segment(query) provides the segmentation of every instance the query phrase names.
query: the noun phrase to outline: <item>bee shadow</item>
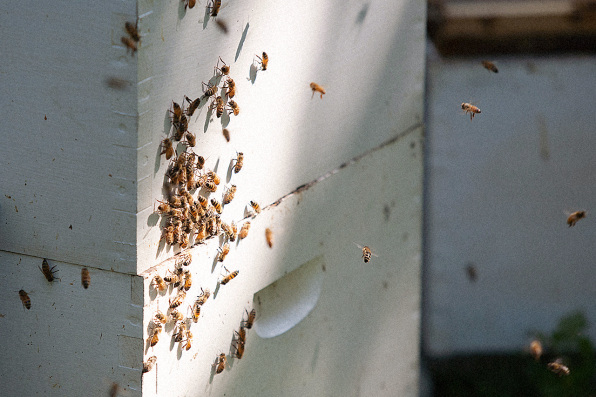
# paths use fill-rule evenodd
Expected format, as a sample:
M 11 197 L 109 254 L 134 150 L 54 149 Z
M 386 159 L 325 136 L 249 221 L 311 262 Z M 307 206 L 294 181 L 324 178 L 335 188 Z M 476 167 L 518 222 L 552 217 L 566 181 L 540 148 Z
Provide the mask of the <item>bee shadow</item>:
M 213 108 L 210 106 L 209 106 L 206 114 L 206 118 L 204 126 L 204 132 L 205 134 L 209 126 L 212 116 L 213 112 Z
M 210 9 L 207 5 L 205 8 L 205 10 L 204 17 L 202 23 L 203 21 L 203 29 L 204 31 L 207 27 L 210 17 Z
M 218 279 L 216 287 L 213 293 L 213 299 L 216 299 L 217 296 L 221 285 L 220 279 L 219 281 Z
M 234 159 L 231 159 L 230 161 L 226 175 L 226 183 L 229 183 L 231 179 L 233 170 L 234 168 Z
M 224 113 L 222 114 L 221 121 L 222 128 L 225 128 L 229 125 L 230 121 L 230 117 L 228 112 L 224 110 Z
M 258 69 L 254 62 L 253 62 L 250 67 L 249 72 L 249 77 L 247 80 L 251 81 L 252 84 L 254 84 L 256 80 L 257 74 Z
M 247 34 L 249 28 L 249 24 L 248 21 L 244 29 L 236 51 L 235 57 L 234 61 L 236 62 L 242 50 Z

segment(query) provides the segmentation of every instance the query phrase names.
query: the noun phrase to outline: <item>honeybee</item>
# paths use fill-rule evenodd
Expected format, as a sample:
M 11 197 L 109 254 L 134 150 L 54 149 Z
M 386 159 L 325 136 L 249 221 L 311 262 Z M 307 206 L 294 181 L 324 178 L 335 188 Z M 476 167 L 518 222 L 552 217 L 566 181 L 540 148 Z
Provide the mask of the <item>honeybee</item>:
M 204 187 L 206 189 L 210 191 L 211 192 L 215 192 L 217 189 L 217 185 L 213 182 L 210 180 L 209 180 L 205 182 Z
M 234 242 L 236 239 L 238 234 L 237 227 L 237 226 L 234 221 L 231 224 L 231 230 L 232 232 L 228 237 L 231 242 Z
M 220 20 L 216 20 L 215 22 L 217 26 L 221 29 L 224 34 L 227 34 L 228 32 L 228 28 L 226 23 Z
M 186 131 L 186 135 L 185 136 L 187 144 L 191 147 L 195 147 L 196 143 L 196 136 L 188 131 Z M 188 169 L 187 171 L 187 176 L 188 174 Z
M 230 140 L 230 133 L 228 129 L 226 128 L 225 127 L 222 131 L 222 133 L 227 142 L 231 141 Z
M 192 283 L 192 279 L 191 272 L 187 270 L 187 271 L 184 272 L 185 277 L 183 286 L 182 288 L 186 291 L 188 291 L 191 287 Z
M 208 178 L 212 180 L 216 185 L 219 185 L 221 180 L 220 179 L 218 175 L 214 172 L 213 171 L 209 171 L 207 174 Z
M 217 361 L 216 373 L 218 374 L 222 372 L 225 369 L 226 363 L 227 362 L 225 353 L 221 353 Z
M 199 195 L 198 198 L 198 200 L 200 204 L 203 208 L 204 209 L 206 209 L 208 205 L 208 199 L 203 196 Z
M 197 297 L 197 299 L 196 303 L 199 305 L 203 305 L 207 300 L 210 296 L 210 294 L 211 294 L 209 289 L 205 289 L 204 291 L 201 287 L 202 294 Z
M 163 291 L 167 289 L 167 286 L 164 280 L 161 276 L 157 275 L 156 275 L 153 280 L 153 282 L 154 288 L 155 288 L 159 291 Z
M 362 251 L 362 257 L 364 261 L 364 263 L 368 263 L 371 260 L 372 256 L 378 256 L 374 254 L 373 254 L 369 246 L 361 246 L 355 243 Z
M 170 305 L 170 308 L 175 308 L 181 305 L 184 299 L 185 299 L 186 293 L 184 290 L 180 290 L 178 293 L 178 294 L 174 299 L 169 301 Z
M 247 329 L 251 329 L 254 323 L 256 315 L 256 310 L 254 309 L 252 309 L 250 313 L 245 309 L 248 315 L 248 319 L 245 322 L 245 328 Z
M 571 227 L 575 225 L 579 220 L 585 217 L 586 217 L 586 211 L 581 210 L 583 211 L 577 211 L 570 214 L 567 219 L 567 223 L 569 227 Z
M 176 266 L 187 266 L 191 264 L 192 260 L 192 254 L 188 252 L 186 253 L 182 253 L 176 256 L 176 260 L 175 262 Z
M 89 287 L 90 283 L 90 274 L 87 268 L 85 266 L 81 271 L 81 281 L 84 288 L 86 289 Z
M 568 367 L 563 364 L 561 359 L 560 358 L 552 362 L 547 365 L 548 369 L 559 376 L 568 375 L 570 374 L 570 371 Z
M 114 382 L 111 386 L 109 392 L 109 396 L 112 397 L 117 397 L 120 387 L 118 383 Z
M 229 274 L 224 277 L 221 281 L 220 283 L 223 285 L 225 285 L 231 281 L 233 279 L 239 274 L 239 271 L 237 270 L 230 273 L 228 270 L 228 272 Z
M 140 41 L 140 36 L 137 29 L 136 25 L 130 22 L 126 22 L 125 24 L 125 28 L 133 40 L 137 42 Z
M 184 338 L 185 335 L 187 331 L 187 327 L 185 323 L 183 322 L 182 322 L 178 324 L 177 329 L 177 333 L 176 331 L 173 335 L 175 343 L 176 342 L 181 342 Z
M 247 237 L 249 229 L 250 229 L 250 222 L 248 221 L 246 221 L 243 225 L 238 235 L 239 239 L 243 239 Z
M 235 92 L 236 86 L 234 80 L 232 79 L 228 76 L 228 78 L 225 86 L 223 86 L 227 89 L 226 94 L 228 98 L 232 98 L 235 96 Z
M 170 225 L 163 228 L 163 234 L 162 238 L 165 238 L 167 244 L 172 245 L 174 244 L 175 236 L 174 237 L 175 227 L 172 225 Z
M 495 73 L 498 73 L 498 69 L 496 66 L 493 62 L 487 61 L 486 60 L 481 62 L 482 64 L 486 69 Z
M 192 314 L 192 319 L 194 323 L 197 323 L 200 315 L 200 307 L 201 305 L 196 301 L 191 308 Z
M 257 55 L 255 56 L 258 58 L 259 58 L 261 66 L 261 70 L 265 71 L 267 70 L 268 62 L 268 56 L 264 51 L 262 54 L 262 58 Z
M 177 310 L 175 309 L 170 311 L 170 317 L 174 323 L 184 320 L 184 315 L 180 312 Z
M 206 91 L 204 91 L 202 98 L 207 98 L 215 95 L 218 87 L 215 85 L 209 85 L 202 82 L 203 85 L 208 87 Z
M 169 160 L 174 154 L 174 149 L 172 143 L 172 142 L 169 138 L 165 138 L 162 142 L 162 146 L 163 150 L 159 155 L 164 154 L 166 155 L 166 159 Z
M 172 113 L 172 124 L 175 125 L 179 123 L 182 116 L 183 111 L 179 104 L 173 101 L 172 104 L 173 110 L 174 111 L 170 110 L 170 113 Z
M 22 289 L 20 290 L 19 291 L 19 296 L 22 302 L 24 308 L 25 308 L 28 310 L 30 310 L 31 306 L 31 300 L 27 293 Z
M 48 282 L 52 282 L 57 278 L 53 276 L 56 274 L 55 273 L 59 270 L 55 270 L 53 269 L 57 266 L 54 266 L 50 268 L 48 261 L 44 258 L 42 262 L 42 266 L 40 269 L 43 275 L 44 275 Z
M 271 229 L 270 228 L 266 228 L 265 233 L 267 243 L 270 248 L 272 248 L 274 240 L 273 233 Z
M 184 133 L 187 131 L 188 127 L 188 121 L 187 117 L 183 114 L 180 118 L 180 121 L 176 124 L 174 125 L 175 129 L 175 133 L 174 138 L 175 140 L 179 141 L 184 137 Z
M 167 321 L 167 317 L 159 310 L 158 309 L 153 318 L 154 325 L 155 324 L 165 324 Z
M 215 68 L 215 69 L 220 71 L 222 76 L 225 75 L 229 75 L 230 69 L 230 67 L 219 57 L 217 64 Z M 224 64 L 223 65 L 221 68 L 218 68 L 219 61 L 220 61 Z
M 221 97 L 222 96 L 217 96 L 215 100 L 211 105 L 211 109 L 216 108 L 216 114 L 217 118 L 219 118 L 223 115 L 225 104 L 225 103 Z
M 150 346 L 153 347 L 158 343 L 159 339 L 159 334 L 161 333 L 162 329 L 161 325 L 160 325 L 153 328 L 152 333 L 149 338 Z
M 237 336 L 236 339 L 239 342 L 243 344 L 246 342 L 246 331 L 244 327 L 240 327 L 239 331 L 234 331 Z
M 167 276 L 166 276 L 163 278 L 165 282 L 169 284 L 173 284 L 175 288 L 176 287 L 179 286 L 181 281 L 179 275 L 175 274 L 171 274 Z
M 196 168 L 200 170 L 201 169 L 202 169 L 205 163 L 205 158 L 202 156 L 198 156 L 197 159 L 197 163 Z
M 137 47 L 136 43 L 133 39 L 126 37 L 122 36 L 121 38 L 121 42 L 127 47 L 127 52 L 130 48 L 132 56 L 137 51 Z
M 321 86 L 313 82 L 311 82 L 310 85 L 311 91 L 312 89 L 312 93 L 311 100 L 314 96 L 315 91 L 320 93 L 320 97 L 322 100 L 323 95 L 327 93 L 326 92 L 325 89 Z
M 187 330 L 186 333 L 186 339 L 184 339 L 184 343 L 182 346 L 186 351 L 190 350 L 190 349 L 192 345 L 192 340 L 193 336 L 190 330 Z
M 232 161 L 235 161 L 234 170 L 235 173 L 239 173 L 243 166 L 243 161 L 244 157 L 243 152 L 237 152 L 237 158 L 234 160 Z
M 222 213 L 222 209 L 221 205 L 216 199 L 212 198 L 211 201 L 211 203 L 215 209 L 218 214 L 220 214 Z
M 228 103 L 231 109 L 231 111 L 236 117 L 239 113 L 240 109 L 236 102 L 232 100 L 231 99 Z
M 157 360 L 157 357 L 155 356 L 151 356 L 147 361 L 143 363 L 143 368 L 142 373 L 144 373 L 148 372 L 152 370 Z
M 245 344 L 246 343 L 238 341 L 235 346 L 236 351 L 235 356 L 236 358 L 240 359 L 243 357 Z
M 189 105 L 186 110 L 185 112 L 188 117 L 192 116 L 195 111 L 198 107 L 200 103 L 201 99 L 201 97 L 196 98 L 196 99 L 191 101 L 190 97 L 185 96 L 185 100 L 188 101 Z
M 226 191 L 223 197 L 223 205 L 228 204 L 233 200 L 237 189 L 236 185 L 231 185 Z
M 461 106 L 462 110 L 464 110 L 466 114 L 470 112 L 470 116 L 471 122 L 477 112 L 478 113 L 481 113 L 481 110 L 477 107 L 469 103 L 462 103 Z
M 185 2 L 185 11 L 187 8 L 191 9 L 195 6 L 196 2 L 196 0 L 181 0 Z
M 230 250 L 230 246 L 229 243 L 225 243 L 222 247 L 218 249 L 219 253 L 217 257 L 217 259 L 219 262 L 223 262 L 225 259 Z
M 210 16 L 215 17 L 217 16 L 221 6 L 221 0 L 212 0 L 212 5 L 210 6 L 206 6 L 211 10 L 210 12 Z
M 536 361 L 539 361 L 542 354 L 543 350 L 541 342 L 537 340 L 533 340 L 530 344 L 530 351 L 532 355 Z
M 261 209 L 258 203 L 254 201 L 251 200 L 249 204 L 257 214 L 261 212 Z

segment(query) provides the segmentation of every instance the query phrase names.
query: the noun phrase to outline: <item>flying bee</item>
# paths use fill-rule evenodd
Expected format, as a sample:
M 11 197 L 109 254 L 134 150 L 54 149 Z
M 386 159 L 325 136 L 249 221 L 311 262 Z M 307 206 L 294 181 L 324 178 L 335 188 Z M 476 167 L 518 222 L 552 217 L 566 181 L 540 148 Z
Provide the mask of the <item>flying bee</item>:
M 185 11 L 187 8 L 191 9 L 195 6 L 196 2 L 196 0 L 181 0 L 185 2 Z
M 40 269 L 43 275 L 44 275 L 48 282 L 52 282 L 56 279 L 55 274 L 58 270 L 54 270 L 55 266 L 54 266 L 50 268 L 48 261 L 44 258 L 42 262 L 42 266 Z
M 243 161 L 244 157 L 243 152 L 237 152 L 237 157 L 235 160 L 234 171 L 235 173 L 239 173 L 243 166 Z
M 274 240 L 273 233 L 271 229 L 270 228 L 266 228 L 265 233 L 267 243 L 270 248 L 272 248 Z
M 256 213 L 259 214 L 261 211 L 260 205 L 256 202 L 251 200 L 249 204 Z
M 185 100 L 189 102 L 189 106 L 187 108 L 185 112 L 188 117 L 192 116 L 199 105 L 201 100 L 201 97 L 196 98 L 196 99 L 191 101 L 190 97 L 185 96 Z
M 19 296 L 22 302 L 23 307 L 27 309 L 28 310 L 30 310 L 31 306 L 31 300 L 27 293 L 22 289 L 20 290 L 19 291 Z
M 118 383 L 114 382 L 111 386 L 109 392 L 109 396 L 112 397 L 117 397 L 120 387 Z
M 174 323 L 185 320 L 184 319 L 184 314 L 179 311 L 175 309 L 170 311 L 170 317 Z
M 570 374 L 570 371 L 568 367 L 563 364 L 561 359 L 560 358 L 552 362 L 547 365 L 548 369 L 559 376 L 568 375 Z
M 183 340 L 187 330 L 187 327 L 185 323 L 183 322 L 182 322 L 178 324 L 177 329 L 177 333 L 176 331 L 173 335 L 175 343 L 176 342 L 180 342 Z
M 182 341 L 185 343 L 181 346 L 187 351 L 191 349 L 193 336 L 190 330 L 188 329 L 185 334 L 186 338 Z
M 90 275 L 89 271 L 85 266 L 81 271 L 81 281 L 84 288 L 86 289 L 89 287 L 90 283 Z
M 217 185 L 213 182 L 210 180 L 209 180 L 205 182 L 204 187 L 206 189 L 210 191 L 211 192 L 215 192 L 217 189 Z
M 236 86 L 234 80 L 232 79 L 228 76 L 228 78 L 225 86 L 223 87 L 227 89 L 226 92 L 227 97 L 231 99 L 232 98 L 236 95 L 235 94 Z
M 212 5 L 206 7 L 210 9 L 210 16 L 215 17 L 217 17 L 218 14 L 221 6 L 221 0 L 212 0 Z
M 579 220 L 585 217 L 586 217 L 586 211 L 581 210 L 583 211 L 577 211 L 570 214 L 567 219 L 567 223 L 569 227 L 571 227 L 575 225 Z
M 205 289 L 204 291 L 201 287 L 202 294 L 197 297 L 197 299 L 196 303 L 199 305 L 203 305 L 207 300 L 210 296 L 210 294 L 211 294 L 209 289 Z
M 230 185 L 232 186 L 228 188 L 225 193 L 222 200 L 224 205 L 228 204 L 233 200 L 237 189 L 236 185 Z
M 248 318 L 245 322 L 245 328 L 247 329 L 251 329 L 254 323 L 256 315 L 256 310 L 254 309 L 252 309 L 250 313 L 247 310 Z
M 226 34 L 228 33 L 228 28 L 227 24 L 223 21 L 218 19 L 215 22 L 219 29 L 222 30 L 223 33 Z
M 469 103 L 462 103 L 461 105 L 461 109 L 465 111 L 466 114 L 470 113 L 470 116 L 471 122 L 474 117 L 476 113 L 477 114 L 481 113 L 481 110 L 477 107 Z
M 364 263 L 368 263 L 371 260 L 372 256 L 379 257 L 375 254 L 373 254 L 371 249 L 367 246 L 361 246 L 355 243 L 362 251 L 362 256 Z
M 229 274 L 224 277 L 221 281 L 220 283 L 223 285 L 225 285 L 231 281 L 233 279 L 239 274 L 239 271 L 237 270 L 230 273 L 228 270 L 228 272 Z
M 204 209 L 206 209 L 208 205 L 208 199 L 201 195 L 199 195 L 198 198 L 198 200 L 200 204 L 203 208 Z
M 236 343 L 235 348 L 236 349 L 235 356 L 236 358 L 240 359 L 242 358 L 244 353 L 245 343 L 240 341 Z
M 493 62 L 487 61 L 486 60 L 481 62 L 482 64 L 486 69 L 495 73 L 498 73 L 498 69 L 496 66 Z
M 217 118 L 221 118 L 223 114 L 225 105 L 225 101 L 220 97 L 222 96 L 217 96 L 212 104 L 210 105 L 211 109 L 215 108 L 216 110 L 216 114 Z
M 262 71 L 266 71 L 267 70 L 268 62 L 268 56 L 264 51 L 262 54 L 262 58 L 257 55 L 255 56 L 260 59 L 261 69 Z
M 320 98 L 322 99 L 324 94 L 326 94 L 326 93 L 325 89 L 321 86 L 313 82 L 311 82 L 310 85 L 311 91 L 312 89 L 312 93 L 311 100 L 314 96 L 315 92 L 321 93 L 320 94 Z
M 191 272 L 187 270 L 187 271 L 184 272 L 185 279 L 184 277 L 184 283 L 182 287 L 184 291 L 188 291 L 191 287 L 192 283 L 192 279 Z
M 220 179 L 218 175 L 214 172 L 212 171 L 208 171 L 207 174 L 208 178 L 212 180 L 216 185 L 219 185 L 221 180 Z
M 170 308 L 176 308 L 181 305 L 184 299 L 185 299 L 186 293 L 184 290 L 180 290 L 178 293 L 178 294 L 174 299 L 169 301 L 170 305 Z
M 217 64 L 215 68 L 217 70 L 219 70 L 222 76 L 225 75 L 229 75 L 230 70 L 230 66 L 229 66 L 223 61 L 221 57 L 219 57 Z M 223 65 L 220 69 L 218 66 L 220 60 L 223 64 Z
M 240 110 L 239 106 L 237 104 L 234 100 L 229 100 L 228 105 L 230 106 L 231 110 L 232 113 L 236 116 L 239 114 Z
M 229 243 L 225 243 L 222 247 L 218 249 L 219 253 L 217 257 L 217 259 L 219 262 L 223 262 L 225 259 L 230 250 L 230 246 Z
M 134 41 L 139 42 L 140 40 L 140 36 L 137 29 L 136 25 L 130 22 L 126 22 L 125 24 L 125 28 L 126 30 Z
M 155 356 L 151 356 L 147 361 L 143 363 L 143 368 L 142 373 L 144 373 L 148 372 L 152 370 L 157 360 L 157 357 Z
M 167 286 L 164 280 L 161 276 L 157 275 L 156 275 L 153 280 L 153 282 L 154 288 L 158 290 L 159 291 L 163 291 L 167 289 Z
M 215 209 L 218 214 L 220 214 L 222 213 L 222 209 L 221 205 L 216 199 L 212 198 L 211 201 L 211 203 Z
M 226 128 L 225 127 L 222 131 L 222 133 L 227 142 L 231 141 L 230 140 L 230 133 L 228 129 Z
M 161 333 L 162 329 L 161 325 L 160 325 L 153 328 L 152 333 L 149 338 L 149 342 L 151 347 L 153 347 L 158 343 L 159 339 L 159 334 Z
M 207 98 L 213 96 L 217 93 L 217 85 L 214 85 L 206 84 L 203 82 L 201 83 L 208 88 L 205 90 L 203 96 L 200 98 Z
M 530 344 L 530 350 L 531 354 L 537 362 L 538 361 L 539 361 L 543 351 L 542 345 L 540 341 L 538 340 L 533 340 Z
M 155 324 L 165 324 L 167 321 L 167 317 L 159 310 L 158 309 L 153 318 L 154 325 Z
M 131 53 L 134 57 L 134 53 L 137 51 L 137 47 L 136 42 L 132 39 L 131 38 L 122 36 L 121 38 L 121 42 L 124 44 L 127 49 L 127 53 L 130 48 L 131 52 Z
M 194 323 L 197 323 L 200 315 L 200 306 L 198 303 L 198 301 L 196 301 L 191 308 L 192 314 L 192 319 Z
M 159 155 L 164 154 L 166 155 L 166 159 L 169 160 L 174 154 L 174 149 L 171 141 L 169 138 L 165 138 L 162 142 L 162 146 L 163 150 Z
M 243 225 L 238 235 L 239 239 L 243 239 L 247 237 L 249 229 L 250 229 L 250 222 L 248 221 L 246 221 Z
M 216 373 L 218 374 L 224 371 L 225 367 L 227 362 L 225 353 L 221 353 L 217 361 Z

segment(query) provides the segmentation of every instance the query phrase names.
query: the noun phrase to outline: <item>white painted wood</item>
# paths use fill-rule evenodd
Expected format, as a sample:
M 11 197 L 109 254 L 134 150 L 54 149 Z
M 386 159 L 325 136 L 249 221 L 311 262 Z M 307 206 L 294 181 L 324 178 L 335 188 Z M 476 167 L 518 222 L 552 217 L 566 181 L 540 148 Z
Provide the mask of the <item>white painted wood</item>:
M 591 324 L 596 323 L 596 311 L 591 303 L 596 297 L 593 283 L 596 229 L 592 215 L 572 228 L 567 227 L 565 210 L 594 210 L 595 206 L 593 181 L 596 168 L 593 150 L 596 144 L 593 130 L 596 101 L 594 94 L 595 58 L 591 56 L 563 56 L 565 57 L 495 59 L 500 73 L 494 74 L 481 67 L 480 60 L 447 60 L 433 59 L 429 62 L 428 145 L 427 267 L 424 338 L 426 351 L 434 356 L 475 352 L 518 351 L 527 345 L 530 331 L 551 332 L 561 317 L 574 310 L 583 310 Z M 482 111 L 472 121 L 460 111 L 460 103 L 474 101 Z M 465 268 L 472 263 L 477 271 L 477 282 L 468 281 Z M 596 329 L 591 327 L 589 335 L 596 339 Z

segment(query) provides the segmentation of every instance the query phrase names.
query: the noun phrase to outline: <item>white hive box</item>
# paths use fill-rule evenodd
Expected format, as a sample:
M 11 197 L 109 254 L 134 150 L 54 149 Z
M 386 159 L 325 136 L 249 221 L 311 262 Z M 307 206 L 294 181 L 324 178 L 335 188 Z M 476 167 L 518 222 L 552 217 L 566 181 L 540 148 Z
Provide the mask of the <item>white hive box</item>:
M 7 117 L 2 130 L 1 162 L 11 176 L 0 181 L 2 280 L 0 322 L 2 349 L 12 360 L 3 360 L 2 382 L 11 394 L 104 395 L 113 381 L 122 386 L 124 395 L 382 395 L 417 395 L 419 354 L 422 162 L 425 3 L 419 0 L 384 3 L 303 2 L 291 5 L 277 2 L 223 2 L 218 19 L 226 22 L 229 34 L 223 34 L 201 3 L 186 12 L 182 1 L 91 4 L 13 5 L 0 18 L 9 45 L 0 64 L 7 77 L 1 101 Z M 249 200 L 260 202 L 263 212 L 254 218 L 247 238 L 233 245 L 224 265 L 241 273 L 227 285 L 217 284 L 225 272 L 216 258 L 222 235 L 190 249 L 193 283 L 181 308 L 185 315 L 202 287 L 213 291 L 197 323 L 190 323 L 194 342 L 188 352 L 172 341 L 173 324 L 167 323 L 155 348 L 148 347 L 151 319 L 157 308 L 165 312 L 176 291 L 156 292 L 150 284 L 154 276 L 174 269 L 169 259 L 180 250 L 160 242 L 164 219 L 155 212 L 156 200 L 164 200 L 164 178 L 168 165 L 159 146 L 170 130 L 170 104 L 202 95 L 201 82 L 218 82 L 213 69 L 219 56 L 231 67 L 230 76 L 236 81 L 240 114 L 218 118 L 204 101 L 190 120 L 189 128 L 198 138 L 194 149 L 223 180 L 213 197 L 220 199 L 225 185 L 237 184 L 235 200 L 224 208 L 222 220 L 242 224 Z M 253 306 L 258 312 L 256 324 L 248 333 L 244 358 L 233 358 L 232 336 Z M 141 40 L 133 57 L 121 43 L 125 21 L 137 21 Z M 49 285 L 37 268 L 46 256 L 62 280 Z M 224 373 L 216 375 L 211 365 L 222 351 L 229 357 Z M 377 256 L 365 265 L 355 244 L 371 246 Z M 239 151 L 246 156 L 241 173 L 231 173 L 231 161 Z M 270 61 L 267 71 L 257 70 L 256 56 L 267 51 Z M 23 309 L 17 293 L 23 287 L 32 300 L 31 310 Z M 79 285 L 82 266 L 92 271 L 89 290 Z M 320 83 L 327 91 L 323 98 L 311 97 L 310 82 Z M 154 354 L 158 360 L 153 370 L 141 375 L 142 362 Z M 276 239 L 273 248 L 267 247 L 264 230 L 270 226 Z M 112 77 L 126 81 L 122 88 L 112 88 L 105 82 Z M 230 143 L 222 135 L 223 126 L 231 131 Z

